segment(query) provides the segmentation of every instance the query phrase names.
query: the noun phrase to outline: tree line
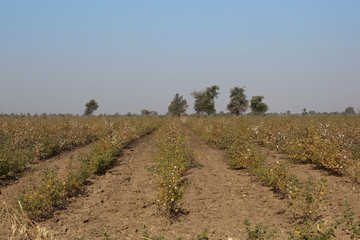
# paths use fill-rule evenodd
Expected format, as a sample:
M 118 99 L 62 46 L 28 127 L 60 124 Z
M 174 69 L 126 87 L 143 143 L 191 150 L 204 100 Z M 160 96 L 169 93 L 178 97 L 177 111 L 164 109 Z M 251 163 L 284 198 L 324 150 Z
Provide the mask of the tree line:
M 197 115 L 212 115 L 216 113 L 215 106 L 215 100 L 220 93 L 218 85 L 214 85 L 201 91 L 195 91 L 190 94 L 195 98 L 194 105 L 194 109 Z M 245 87 L 242 88 L 237 87 L 230 89 L 230 101 L 226 108 L 230 113 L 235 115 L 239 115 L 247 111 L 249 107 L 249 100 L 247 100 L 247 96 L 245 94 Z M 168 112 L 173 116 L 177 116 L 179 117 L 184 114 L 188 106 L 186 100 L 177 93 L 173 99 L 168 108 Z M 253 96 L 250 101 L 250 105 L 251 113 L 255 115 L 261 115 L 268 111 L 268 106 L 263 102 L 264 96 Z
M 264 96 L 253 96 L 249 101 L 245 93 L 245 87 L 235 87 L 230 90 L 230 101 L 227 106 L 228 113 L 235 115 L 240 115 L 246 112 L 250 108 L 252 115 L 263 115 L 269 110 L 268 105 L 263 102 Z M 194 91 L 190 94 L 195 99 L 193 108 L 198 116 L 208 116 L 216 114 L 215 105 L 215 100 L 220 93 L 218 85 L 214 85 L 199 91 Z M 188 107 L 187 101 L 178 93 L 176 93 L 168 108 L 168 114 L 174 116 L 180 116 L 184 115 Z M 92 115 L 99 107 L 98 103 L 92 98 L 85 106 L 84 115 Z M 322 113 L 322 115 L 338 115 L 336 114 L 352 115 L 356 114 L 353 107 L 347 107 L 344 112 L 340 113 L 337 112 L 328 114 L 329 113 Z M 155 116 L 159 114 L 155 111 L 150 111 L 146 109 L 142 109 L 141 115 L 146 116 Z M 300 114 L 305 115 L 317 115 L 321 114 L 314 111 L 309 111 L 308 113 L 305 107 Z M 127 116 L 131 116 L 134 114 L 128 113 Z M 291 111 L 287 111 L 286 114 L 289 115 Z M 360 115 L 360 107 L 358 111 Z M 115 114 L 116 116 L 121 114 Z
M 194 109 L 197 115 L 212 115 L 216 113 L 215 106 L 215 98 L 220 94 L 218 85 L 214 85 L 201 91 L 195 91 L 191 93 L 195 100 L 194 105 Z M 231 114 L 239 115 L 243 113 L 247 110 L 249 106 L 249 102 L 246 97 L 245 93 L 245 87 L 242 88 L 236 87 L 230 90 L 230 102 L 227 107 Z M 173 116 L 177 116 L 179 117 L 185 114 L 187 107 L 188 109 L 187 101 L 178 93 L 176 93 L 168 108 L 168 113 Z M 250 100 L 250 104 L 251 112 L 255 115 L 259 115 L 264 114 L 268 110 L 268 106 L 261 101 L 265 98 L 262 96 L 255 96 Z M 91 99 L 85 106 L 84 115 L 90 115 L 97 110 L 99 106 L 95 100 Z M 157 112 L 144 109 L 141 112 L 141 114 L 146 116 L 157 115 Z

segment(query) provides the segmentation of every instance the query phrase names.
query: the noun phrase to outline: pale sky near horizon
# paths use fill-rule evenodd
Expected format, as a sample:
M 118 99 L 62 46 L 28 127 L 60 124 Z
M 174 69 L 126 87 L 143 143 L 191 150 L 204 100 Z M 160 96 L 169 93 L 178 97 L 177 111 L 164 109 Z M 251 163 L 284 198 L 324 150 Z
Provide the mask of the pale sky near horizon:
M 143 109 L 154 110 L 164 115 L 176 92 L 184 96 L 189 105 L 187 113 L 194 113 L 191 92 L 215 85 L 220 86 L 220 94 L 216 102 L 216 110 L 226 112 L 230 88 L 245 86 L 248 99 L 255 95 L 263 95 L 270 112 L 300 112 L 304 108 L 321 112 L 343 111 L 349 106 L 360 108 L 360 1 L 311 0 L 299 1 L 243 1 L 235 0 L 221 1 L 209 0 L 159 1 L 91 1 L 87 0 L 71 1 L 20 1 L 1 0 L 0 5 L 0 113 L 61 113 L 82 114 L 87 101 L 94 98 L 100 106 L 96 113 L 139 113 Z

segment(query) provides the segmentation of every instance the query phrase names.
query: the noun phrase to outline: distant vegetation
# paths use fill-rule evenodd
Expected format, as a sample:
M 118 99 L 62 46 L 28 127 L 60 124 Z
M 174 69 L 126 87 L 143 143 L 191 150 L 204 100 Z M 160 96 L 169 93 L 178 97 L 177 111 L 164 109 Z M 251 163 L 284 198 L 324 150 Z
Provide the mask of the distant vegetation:
M 174 98 L 170 104 L 168 108 L 168 112 L 173 116 L 177 116 L 179 117 L 184 114 L 185 114 L 187 107 L 188 109 L 187 101 L 181 96 L 180 96 L 177 92 Z
M 249 102 L 246 98 L 246 95 L 243 93 L 245 92 L 244 88 L 240 88 L 236 87 L 230 90 L 230 102 L 227 106 L 227 108 L 230 112 L 232 114 L 238 115 L 244 113 L 248 108 Z
M 255 115 L 261 115 L 268 111 L 268 107 L 267 104 L 263 103 L 262 101 L 264 98 L 264 96 L 253 96 L 250 102 L 251 102 L 251 105 L 250 105 L 252 113 Z
M 150 111 L 146 109 L 144 109 L 141 111 L 141 115 L 144 116 L 156 116 L 159 114 L 155 111 Z
M 237 115 L 245 114 L 250 107 L 249 115 L 305 115 L 353 115 L 360 114 L 360 107 L 355 112 L 355 108 L 351 106 L 346 107 L 343 112 L 336 111 L 332 112 L 317 112 L 313 110 L 308 111 L 307 108 L 303 108 L 300 113 L 293 114 L 288 110 L 282 113 L 268 113 L 269 106 L 262 101 L 266 98 L 262 95 L 254 96 L 253 95 L 249 102 L 245 93 L 245 87 L 235 87 L 229 90 L 230 100 L 227 106 L 228 113 L 221 111 L 217 114 L 215 107 L 215 100 L 220 93 L 219 90 L 219 86 L 214 85 L 200 91 L 194 91 L 190 94 L 195 99 L 193 108 L 196 115 L 200 116 L 223 115 Z M 183 96 L 178 93 L 176 93 L 173 99 L 170 103 L 166 115 L 168 115 L 180 117 L 186 115 L 186 111 L 188 107 L 187 100 L 183 98 Z M 60 113 L 56 114 L 50 113 L 33 114 L 27 113 L 16 113 L 6 114 L 0 113 L 0 116 L 20 117 L 31 116 L 39 116 L 43 117 L 52 116 L 79 116 L 79 114 L 74 115 L 69 113 L 64 114 Z M 91 116 L 99 107 L 98 103 L 93 99 L 85 104 L 84 116 Z M 159 112 L 152 110 L 142 109 L 139 115 L 146 116 L 157 116 Z M 130 112 L 122 115 L 118 112 L 114 114 L 99 114 L 99 116 L 134 116 L 138 115 Z
M 217 98 L 218 94 L 220 94 L 218 85 L 214 85 L 210 87 L 209 87 L 204 90 L 200 91 L 195 91 L 190 94 L 195 98 L 194 107 L 195 112 L 200 115 L 206 114 L 207 116 L 212 115 L 216 113 L 215 106 L 215 100 L 213 99 Z
M 86 107 L 84 113 L 84 115 L 89 115 L 93 114 L 93 112 L 97 110 L 99 106 L 97 102 L 93 99 L 92 99 L 85 105 Z

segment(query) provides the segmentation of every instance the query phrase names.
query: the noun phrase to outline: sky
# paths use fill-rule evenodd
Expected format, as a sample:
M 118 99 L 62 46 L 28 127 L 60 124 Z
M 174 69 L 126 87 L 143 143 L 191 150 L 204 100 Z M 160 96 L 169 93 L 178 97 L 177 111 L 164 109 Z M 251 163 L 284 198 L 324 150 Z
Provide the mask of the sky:
M 95 114 L 140 113 L 143 108 L 165 114 L 175 94 L 179 93 L 187 100 L 189 107 L 187 113 L 194 113 L 191 92 L 202 90 L 213 85 L 219 85 L 220 93 L 215 102 L 216 112 L 225 111 L 229 101 L 229 90 L 235 87 L 244 87 L 248 100 L 253 96 L 262 95 L 271 112 L 285 112 L 300 113 L 304 108 L 318 112 L 344 111 L 349 105 L 358 110 L 360 102 L 360 1 L 317 0 L 273 1 L 211 0 L 154 1 L 142 0 L 115 1 L 69 0 L 55 1 L 1 0 L 0 5 L 0 113 L 61 113 L 82 114 L 88 101 L 94 98 L 100 106 Z

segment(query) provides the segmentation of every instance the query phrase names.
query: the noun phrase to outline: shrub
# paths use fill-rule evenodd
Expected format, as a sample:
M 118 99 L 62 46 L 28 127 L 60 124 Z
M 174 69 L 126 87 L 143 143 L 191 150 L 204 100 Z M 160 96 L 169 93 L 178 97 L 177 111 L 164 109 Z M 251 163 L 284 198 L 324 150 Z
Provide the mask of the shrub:
M 244 222 L 245 227 L 246 225 L 247 240 L 265 240 L 276 239 L 275 236 L 277 229 L 273 229 L 269 231 L 267 226 L 266 226 L 261 223 L 257 224 L 252 231 L 251 226 L 251 225 L 248 219 L 245 219 Z
M 24 189 L 19 193 L 18 199 L 22 205 L 24 210 L 28 213 L 29 217 L 34 219 L 45 216 L 51 212 L 54 207 L 58 206 L 63 203 L 63 195 L 64 197 L 63 185 L 57 176 L 58 167 L 48 169 L 44 170 L 43 177 L 37 189 L 34 184 L 31 189 Z

